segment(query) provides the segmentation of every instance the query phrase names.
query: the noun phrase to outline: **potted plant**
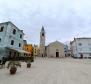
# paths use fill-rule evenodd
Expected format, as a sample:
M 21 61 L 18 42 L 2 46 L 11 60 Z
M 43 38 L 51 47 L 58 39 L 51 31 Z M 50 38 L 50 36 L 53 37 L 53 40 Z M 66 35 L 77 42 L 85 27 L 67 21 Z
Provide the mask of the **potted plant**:
M 26 61 L 27 65 L 27 68 L 30 68 L 31 66 L 31 60 L 29 56 Z
M 31 56 L 30 60 L 31 58 L 31 62 L 34 62 L 34 56 Z
M 30 68 L 31 66 L 31 62 L 29 60 L 27 63 L 27 68 Z
M 9 61 L 7 68 L 10 68 L 10 74 L 15 74 L 17 70 L 18 65 L 20 67 L 21 67 L 21 63 L 18 61 Z

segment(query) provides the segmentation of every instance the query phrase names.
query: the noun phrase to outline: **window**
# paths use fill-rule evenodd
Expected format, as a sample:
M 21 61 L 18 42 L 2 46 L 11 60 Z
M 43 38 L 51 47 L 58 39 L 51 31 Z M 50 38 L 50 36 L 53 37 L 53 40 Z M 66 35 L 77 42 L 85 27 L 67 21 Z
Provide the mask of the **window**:
M 19 47 L 21 47 L 21 43 L 19 43 Z
M 35 48 L 35 52 L 36 54 L 36 50 Z
M 16 57 L 16 52 L 14 52 L 14 57 Z
M 13 30 L 13 34 L 16 34 L 16 30 L 14 28 Z
M 1 43 L 1 39 L 0 37 L 0 41 Z
M 56 49 L 57 52 L 60 50 Z
M 18 54 L 18 58 L 20 56 L 19 52 Z
M 0 28 L 0 32 L 2 32 L 4 28 L 4 26 L 3 26 Z
M 36 54 L 36 51 L 35 52 Z
M 91 46 L 91 43 L 88 43 L 88 46 Z
M 77 45 L 82 46 L 82 44 L 80 43 Z
M 14 45 L 14 40 L 11 40 L 11 45 Z
M 20 38 L 22 38 L 22 34 L 20 34 Z
M 91 51 L 91 48 L 88 49 Z
M 79 51 L 82 51 L 82 48 L 79 48 Z
M 64 48 L 65 50 L 67 49 L 65 48 Z
M 91 56 L 91 53 L 88 55 Z
M 44 36 L 44 33 L 42 33 L 42 36 Z

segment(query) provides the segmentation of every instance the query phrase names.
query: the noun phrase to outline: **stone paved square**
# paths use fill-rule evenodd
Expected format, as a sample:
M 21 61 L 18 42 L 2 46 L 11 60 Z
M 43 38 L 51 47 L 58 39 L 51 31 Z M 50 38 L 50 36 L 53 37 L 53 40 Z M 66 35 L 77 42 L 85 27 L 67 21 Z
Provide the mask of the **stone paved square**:
M 39 58 L 36 58 L 34 63 L 32 63 L 32 67 L 28 69 L 27 67 L 26 69 L 26 63 L 22 63 L 22 67 L 18 69 L 15 75 L 11 75 L 9 74 L 9 70 L 7 68 L 3 69 L 0 70 L 0 84 L 90 84 L 91 82 L 91 59 L 80 59 L 64 58 L 60 59 L 54 58 L 43 58 L 37 57 Z

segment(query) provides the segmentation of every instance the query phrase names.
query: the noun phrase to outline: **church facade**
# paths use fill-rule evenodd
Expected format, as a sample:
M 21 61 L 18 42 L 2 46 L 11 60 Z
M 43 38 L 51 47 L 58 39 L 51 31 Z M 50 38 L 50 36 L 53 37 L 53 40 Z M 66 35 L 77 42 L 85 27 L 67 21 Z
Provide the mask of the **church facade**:
M 47 49 L 47 57 L 60 57 L 61 58 L 65 56 L 64 51 L 64 44 L 58 41 L 54 41 L 56 42 L 53 42 L 48 45 L 46 51 Z
M 44 57 L 61 57 L 59 58 L 65 57 L 64 48 L 64 44 L 58 41 L 55 41 L 51 43 L 47 46 L 45 46 L 45 37 L 46 37 L 45 33 L 46 35 L 43 25 L 40 33 L 40 45 L 39 52 L 39 56 Z

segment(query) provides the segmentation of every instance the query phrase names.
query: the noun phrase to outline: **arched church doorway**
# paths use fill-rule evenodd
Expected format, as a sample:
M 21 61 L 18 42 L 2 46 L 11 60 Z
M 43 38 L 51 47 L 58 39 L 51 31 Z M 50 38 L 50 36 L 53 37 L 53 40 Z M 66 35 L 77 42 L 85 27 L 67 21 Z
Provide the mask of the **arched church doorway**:
M 80 57 L 83 58 L 83 54 L 81 52 Z
M 59 57 L 59 52 L 56 52 L 56 57 Z
M 59 51 L 60 50 L 56 49 L 56 57 L 59 57 Z
M 43 53 L 42 56 L 43 58 Z

